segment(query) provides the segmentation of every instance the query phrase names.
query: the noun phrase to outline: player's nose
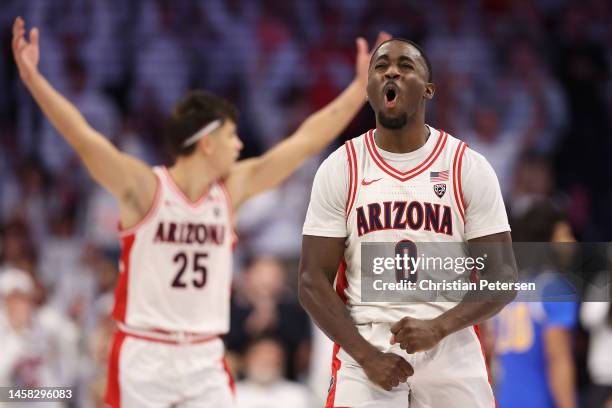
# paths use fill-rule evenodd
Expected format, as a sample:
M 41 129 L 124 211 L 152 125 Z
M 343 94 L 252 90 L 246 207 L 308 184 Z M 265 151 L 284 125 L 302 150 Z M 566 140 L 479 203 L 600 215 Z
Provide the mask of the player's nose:
M 385 79 L 397 79 L 401 76 L 399 70 L 395 64 L 390 64 L 388 68 L 384 74 Z

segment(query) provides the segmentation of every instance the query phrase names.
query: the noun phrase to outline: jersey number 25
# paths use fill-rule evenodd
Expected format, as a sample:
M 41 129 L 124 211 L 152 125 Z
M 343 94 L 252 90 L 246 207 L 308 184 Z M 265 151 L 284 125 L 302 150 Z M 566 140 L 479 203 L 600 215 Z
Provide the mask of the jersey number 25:
M 172 282 L 172 287 L 182 289 L 188 288 L 188 278 L 183 276 L 187 269 L 192 269 L 192 274 L 196 275 L 190 280 L 194 287 L 199 289 L 205 286 L 207 278 L 207 270 L 203 262 L 209 255 L 206 253 L 197 252 L 193 254 L 192 260 L 190 263 L 190 257 L 184 252 L 178 252 L 173 259 L 175 264 L 179 264 L 179 269 Z M 189 268 L 189 264 L 191 264 L 191 268 Z

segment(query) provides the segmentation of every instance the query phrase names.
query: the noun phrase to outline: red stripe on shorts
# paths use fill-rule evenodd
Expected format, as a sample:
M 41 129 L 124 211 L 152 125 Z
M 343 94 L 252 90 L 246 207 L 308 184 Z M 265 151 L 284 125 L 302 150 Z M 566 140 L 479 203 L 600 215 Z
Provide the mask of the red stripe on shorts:
M 236 393 L 235 386 L 235 382 L 228 365 L 225 357 L 222 357 L 222 362 L 224 369 L 228 376 L 228 384 L 232 394 L 235 398 Z
M 119 370 L 120 366 L 120 351 L 126 336 L 123 332 L 117 330 L 114 334 L 113 343 L 108 363 L 107 383 L 107 387 L 105 399 L 105 404 L 113 408 L 119 408 L 121 399 L 120 396 Z
M 490 370 L 488 366 L 484 345 L 481 335 L 480 330 L 478 325 L 474 325 L 473 327 L 480 344 L 481 349 L 483 358 L 485 364 L 486 372 L 487 370 L 488 381 L 492 388 L 492 379 L 490 374 Z M 498 408 L 498 403 L 493 393 L 494 401 L 494 408 Z
M 337 356 L 340 349 L 340 346 L 334 342 L 333 354 L 332 359 L 332 377 L 330 387 L 328 393 L 328 397 L 326 403 L 325 408 L 334 408 L 334 404 L 335 396 L 337 381 L 337 373 L 341 366 L 341 362 Z

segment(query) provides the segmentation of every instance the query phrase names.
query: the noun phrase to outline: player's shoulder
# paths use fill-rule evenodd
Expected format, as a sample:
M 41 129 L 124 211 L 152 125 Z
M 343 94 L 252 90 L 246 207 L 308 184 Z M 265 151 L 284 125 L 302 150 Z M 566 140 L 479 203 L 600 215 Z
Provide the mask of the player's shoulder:
M 347 170 L 350 163 L 349 156 L 353 154 L 363 142 L 363 138 L 365 134 L 348 140 L 333 151 L 328 157 L 324 159 L 319 168 L 319 170 L 330 171 L 339 171 L 346 168 Z
M 328 156 L 323 162 L 324 163 L 328 162 L 329 163 L 346 162 L 348 159 L 348 153 L 346 147 L 346 143 L 344 143 L 336 149 L 330 154 Z

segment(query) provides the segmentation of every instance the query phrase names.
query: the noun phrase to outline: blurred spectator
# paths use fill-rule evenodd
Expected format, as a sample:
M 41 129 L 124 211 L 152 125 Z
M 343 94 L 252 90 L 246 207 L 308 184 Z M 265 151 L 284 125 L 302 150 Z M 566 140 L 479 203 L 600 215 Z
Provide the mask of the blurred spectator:
M 245 356 L 245 379 L 237 383 L 236 392 L 237 404 L 239 408 L 308 408 L 310 404 L 308 390 L 305 386 L 283 379 L 283 368 L 285 357 L 282 345 L 273 338 L 264 338 L 253 341 L 248 347 Z
M 516 171 L 511 193 L 507 203 L 511 214 L 510 215 L 516 218 L 521 217 L 531 206 L 535 202 L 545 199 L 553 194 L 555 185 L 555 181 L 551 165 L 551 159 L 545 155 L 527 152 L 520 157 L 516 167 Z
M 313 323 L 312 326 L 312 344 L 309 368 L 308 385 L 315 399 L 314 406 L 325 406 L 332 375 L 333 342 Z
M 27 225 L 21 218 L 15 218 L 8 221 L 4 226 L 2 245 L 0 248 L 1 263 L 10 266 L 16 266 L 31 265 L 36 257 L 36 249 L 30 238 L 30 233 Z
M 15 201 L 11 210 L 11 216 L 25 220 L 28 224 L 28 228 L 34 241 L 39 244 L 47 239 L 48 233 L 49 205 L 50 207 L 49 188 L 52 184 L 49 176 L 38 159 L 33 158 L 24 162 L 19 169 L 19 191 L 15 197 Z
M 576 375 L 572 352 L 577 320 L 577 294 L 558 272 L 567 268 L 567 245 L 531 249 L 538 258 L 532 265 L 519 264 L 522 280 L 536 283 L 537 298 L 515 301 L 508 305 L 494 319 L 496 365 L 496 396 L 501 406 L 508 408 L 538 407 L 542 408 L 551 407 L 569 408 L 578 406 L 578 395 L 576 389 Z M 514 242 L 537 242 L 570 243 L 575 241 L 565 215 L 550 203 L 541 201 L 532 205 L 529 209 L 513 226 Z M 552 256 L 554 263 L 548 263 L 549 259 L 540 259 L 539 256 L 549 251 L 564 250 Z M 522 259 L 526 258 L 524 249 Z
M 308 202 L 304 198 L 310 194 L 310 187 L 318 162 L 317 160 L 309 160 L 299 169 L 282 185 L 275 189 L 256 197 L 243 205 L 241 213 L 238 217 L 237 232 L 244 243 L 237 250 L 258 254 L 268 254 L 282 260 L 298 259 L 301 251 L 302 235 L 302 225 Z M 276 203 L 283 202 L 283 206 L 279 207 Z
M 612 345 L 612 302 L 597 302 L 603 299 L 592 294 L 586 294 L 586 301 L 582 305 L 580 315 L 581 324 L 589 331 L 589 345 L 587 361 L 589 374 L 593 383 L 585 392 L 584 407 L 605 408 L 612 406 L 612 356 L 610 352 Z M 611 286 L 609 281 L 610 277 L 606 271 L 593 282 L 598 287 L 604 287 L 609 291 Z M 606 293 L 609 300 L 612 293 Z
M 139 41 L 136 49 L 134 81 L 131 91 L 131 98 L 135 111 L 150 115 L 151 119 L 157 120 L 170 111 L 172 107 L 188 89 L 189 73 L 189 64 L 183 47 L 174 29 L 176 22 L 176 9 L 170 1 L 162 0 L 140 2 L 142 9 L 139 15 L 143 20 L 139 28 L 144 31 L 143 35 L 138 37 Z M 150 20 L 146 20 L 147 16 Z
M 448 0 L 444 0 L 430 4 L 435 11 L 428 14 L 430 29 L 429 35 L 423 45 L 434 67 L 445 67 L 459 76 L 475 81 L 477 80 L 483 83 L 489 83 L 493 80 L 494 68 L 492 51 L 487 37 L 483 36 L 480 31 L 479 15 L 475 6 L 477 2 L 472 0 L 459 2 Z
M 74 328 L 53 311 L 44 308 L 37 310 L 34 301 L 34 283 L 27 273 L 16 269 L 6 269 L 0 273 L 0 293 L 4 305 L 0 313 L 0 348 L 3 352 L 3 357 L 0 361 L 0 385 L 16 387 L 61 386 L 73 386 L 76 379 L 76 332 Z
M 503 129 L 510 131 L 521 136 L 519 144 L 525 144 L 533 150 L 543 153 L 550 153 L 555 146 L 560 135 L 567 123 L 568 110 L 560 85 L 549 73 L 547 68 L 544 64 L 540 53 L 529 41 L 522 39 L 510 40 L 507 63 L 509 67 L 508 73 L 499 81 L 495 93 L 503 98 L 501 102 L 506 112 L 504 118 Z
M 515 133 L 501 130 L 499 114 L 494 105 L 479 105 L 474 112 L 473 129 L 461 133 L 461 135 L 464 141 L 474 150 L 484 156 L 491 165 L 495 171 L 504 197 L 507 197 L 511 189 L 516 164 L 523 144 L 521 139 Z
M 72 281 L 79 278 L 82 267 L 80 260 L 83 247 L 83 242 L 75 233 L 75 217 L 74 210 L 67 209 L 56 212 L 50 220 L 50 239 L 41 242 L 40 249 L 40 276 L 45 285 L 51 289 L 55 289 L 62 285 L 62 281 Z
M 74 58 L 65 61 L 65 74 L 68 80 L 68 88 L 65 96 L 71 100 L 93 128 L 112 140 L 117 136 L 118 123 L 118 113 L 116 108 L 106 96 L 97 88 L 92 86 L 86 66 L 82 60 Z M 50 122 L 44 119 L 39 150 L 40 155 L 47 169 L 56 176 L 62 175 L 66 177 L 74 174 L 64 172 L 69 171 L 81 175 L 84 171 L 80 165 L 74 152 L 52 126 Z
M 86 343 L 85 345 L 86 349 L 80 367 L 81 376 L 78 385 L 80 406 L 87 406 L 103 408 L 106 388 L 107 374 L 107 359 L 110 354 L 112 342 L 112 336 L 115 329 L 115 323 L 110 314 L 113 302 L 112 295 L 107 293 L 99 298 L 93 306 L 95 326 L 87 330 Z
M 294 294 L 288 289 L 286 272 L 281 264 L 273 258 L 260 257 L 254 260 L 248 268 L 240 274 L 236 283 L 236 290 L 232 298 L 230 327 L 230 332 L 226 337 L 227 350 L 242 352 L 251 341 L 261 336 L 271 335 L 279 339 L 287 354 L 287 359 L 284 372 L 291 380 L 299 376 L 298 368 L 302 368 L 303 351 L 309 341 L 310 324 L 307 316 L 298 303 Z

